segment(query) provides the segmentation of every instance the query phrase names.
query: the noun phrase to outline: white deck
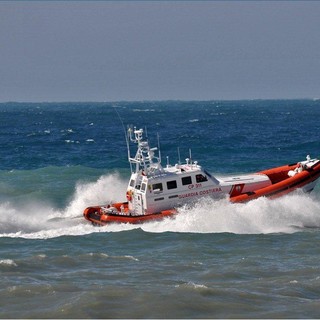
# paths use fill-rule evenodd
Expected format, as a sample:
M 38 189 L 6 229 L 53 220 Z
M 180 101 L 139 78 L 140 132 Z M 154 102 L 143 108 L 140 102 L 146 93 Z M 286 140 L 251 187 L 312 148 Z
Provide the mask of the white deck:
M 216 178 L 220 183 L 221 185 L 225 186 L 239 184 L 248 184 L 257 183 L 270 182 L 270 180 L 267 175 L 261 174 L 249 174 L 247 175 L 232 176 L 224 177 L 216 177 Z

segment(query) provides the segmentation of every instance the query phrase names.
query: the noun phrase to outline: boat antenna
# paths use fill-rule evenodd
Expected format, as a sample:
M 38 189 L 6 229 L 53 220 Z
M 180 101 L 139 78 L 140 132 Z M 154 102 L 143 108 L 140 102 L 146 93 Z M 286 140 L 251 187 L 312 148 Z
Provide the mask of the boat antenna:
M 127 146 L 128 160 L 131 160 L 130 159 L 130 151 L 128 135 L 127 130 L 126 130 L 123 122 L 118 111 L 117 110 L 115 106 L 113 106 L 113 108 L 115 111 L 122 125 L 123 130 L 124 130 L 126 145 Z M 129 162 L 130 164 L 130 170 L 132 174 L 132 165 L 130 161 Z
M 145 134 L 147 141 L 148 139 L 148 137 L 147 126 L 145 126 Z
M 178 163 L 180 166 L 181 162 L 180 153 L 180 148 L 179 147 L 177 148 L 178 152 Z
M 149 145 L 149 140 L 148 135 L 147 126 L 145 126 L 145 137 Z
M 190 161 L 190 165 L 192 165 L 192 159 L 191 148 L 189 148 L 189 155 Z
M 159 133 L 157 132 L 158 147 L 159 152 L 158 150 L 159 154 L 159 163 L 161 163 L 161 153 L 160 144 Z

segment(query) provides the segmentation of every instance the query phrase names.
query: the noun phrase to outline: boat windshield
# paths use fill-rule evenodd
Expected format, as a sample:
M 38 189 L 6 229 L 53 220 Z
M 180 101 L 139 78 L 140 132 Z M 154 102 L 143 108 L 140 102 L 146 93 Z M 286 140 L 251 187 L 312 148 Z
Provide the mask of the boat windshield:
M 204 173 L 212 180 L 217 184 L 219 184 L 219 180 L 218 180 L 213 176 L 206 170 L 204 170 Z
M 211 178 L 212 178 L 211 174 L 205 170 L 204 169 L 204 173 Z

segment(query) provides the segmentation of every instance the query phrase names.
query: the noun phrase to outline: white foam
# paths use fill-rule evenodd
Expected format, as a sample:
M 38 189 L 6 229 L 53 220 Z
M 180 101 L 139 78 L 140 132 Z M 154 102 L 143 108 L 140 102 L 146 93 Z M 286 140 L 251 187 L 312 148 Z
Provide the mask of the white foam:
M 135 261 L 139 261 L 139 259 L 134 257 L 134 256 L 129 255 L 125 255 L 124 258 L 127 259 Z
M 4 260 L 0 260 L 0 265 L 9 266 L 17 267 L 17 264 L 11 259 L 2 259 Z
M 197 284 L 191 281 L 187 282 L 189 283 L 178 284 L 180 285 L 175 285 L 176 288 L 186 288 L 198 290 L 204 289 L 208 289 L 208 287 L 202 284 Z
M 82 213 L 85 208 L 89 206 L 105 204 L 114 201 L 125 201 L 125 195 L 127 184 L 127 182 L 123 181 L 117 173 L 116 173 L 100 177 L 96 182 L 88 183 L 77 183 L 75 193 L 70 203 L 62 214 L 63 217 L 78 217 L 80 212 Z
M 283 233 L 291 233 L 307 227 L 320 228 L 320 203 L 319 194 L 308 195 L 301 193 L 296 193 L 274 200 L 262 198 L 243 204 L 232 204 L 226 199 L 217 201 L 207 198 L 202 199 L 192 206 L 186 206 L 179 209 L 179 213 L 173 218 L 167 218 L 163 220 L 145 223 L 140 225 L 122 224 L 113 224 L 102 227 L 94 227 L 83 218 L 83 211 L 87 206 L 100 205 L 115 201 L 124 201 L 127 182 L 121 179 L 119 174 L 115 173 L 100 177 L 97 181 L 88 183 L 80 182 L 76 185 L 74 194 L 65 208 L 60 210 L 53 207 L 49 204 L 41 204 L 35 203 L 27 204 L 22 208 L 8 202 L 0 204 L 0 237 L 17 237 L 38 239 L 59 237 L 65 235 L 83 235 L 98 232 L 118 232 L 140 228 L 146 232 L 157 233 L 166 232 L 219 233 L 226 232 L 238 234 Z
M 293 194 L 278 199 L 272 200 L 264 198 L 260 198 L 244 204 L 232 204 L 226 199 L 216 201 L 207 198 L 200 201 L 192 207 L 185 207 L 179 210 L 179 214 L 175 218 L 143 225 L 142 229 L 149 232 L 162 232 L 166 231 L 177 232 L 208 233 L 219 233 L 226 232 L 238 234 L 284 233 L 291 233 L 306 227 L 320 228 L 320 201 L 317 199 L 304 194 Z
M 131 110 L 134 112 L 155 112 L 155 109 L 136 109 L 138 108 Z
M 85 183 L 79 182 L 76 186 L 75 192 L 66 209 L 60 210 L 54 208 L 48 204 L 48 206 L 37 203 L 33 203 L 25 204 L 23 208 L 15 206 L 14 204 L 7 202 L 0 205 L 0 237 L 16 237 L 40 239 L 58 237 L 64 235 L 82 235 L 97 232 L 101 232 L 105 228 L 95 228 L 83 218 L 83 210 L 88 206 L 107 203 L 114 201 L 124 201 L 127 182 L 123 181 L 117 173 L 100 177 L 97 182 Z

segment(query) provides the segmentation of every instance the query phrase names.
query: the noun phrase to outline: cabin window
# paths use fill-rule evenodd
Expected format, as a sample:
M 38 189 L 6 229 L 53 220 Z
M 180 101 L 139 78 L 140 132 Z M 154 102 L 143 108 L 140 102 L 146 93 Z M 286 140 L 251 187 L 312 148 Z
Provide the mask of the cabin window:
M 199 183 L 203 182 L 208 181 L 207 177 L 202 175 L 203 174 L 197 174 L 196 177 L 196 182 Z
M 141 190 L 143 192 L 145 192 L 146 188 L 146 183 L 142 183 Z
M 176 180 L 172 180 L 174 181 L 167 181 L 167 186 L 168 190 L 177 188 L 177 184 Z
M 182 180 L 182 185 L 187 185 L 192 184 L 192 181 L 191 176 L 186 176 L 188 177 L 183 177 Z
M 163 187 L 162 183 L 155 183 L 157 184 L 153 184 L 152 187 L 153 191 L 163 192 L 161 191 L 163 191 Z
M 134 187 L 135 183 L 135 181 L 136 180 L 132 179 L 130 181 L 130 187 Z

